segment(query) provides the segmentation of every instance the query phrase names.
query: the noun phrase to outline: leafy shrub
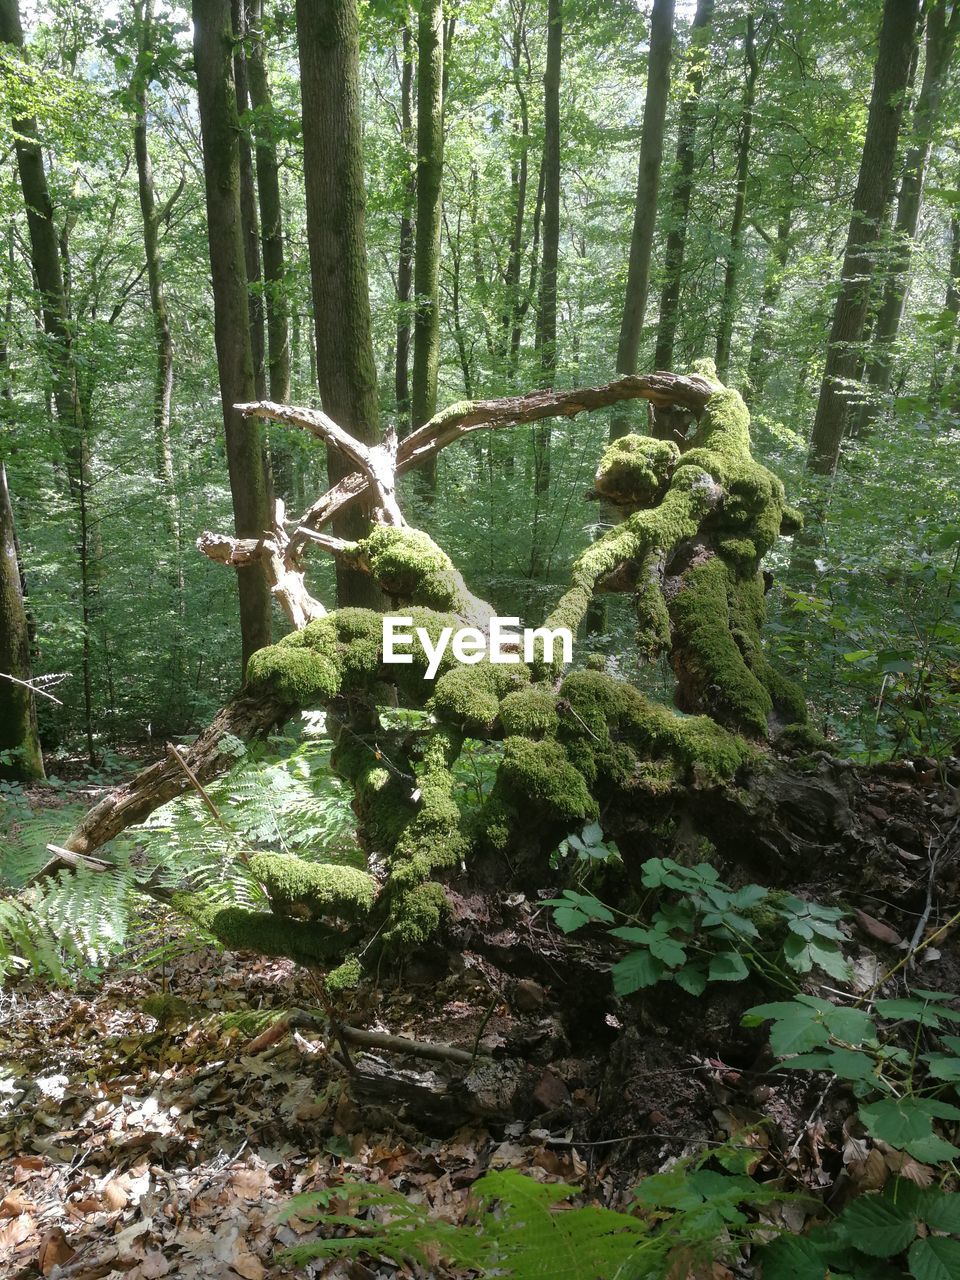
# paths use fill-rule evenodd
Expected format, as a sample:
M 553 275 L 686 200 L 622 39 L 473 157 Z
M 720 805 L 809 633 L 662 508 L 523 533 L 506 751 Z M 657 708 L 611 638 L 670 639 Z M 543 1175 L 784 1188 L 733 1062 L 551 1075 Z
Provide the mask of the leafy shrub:
M 611 970 L 616 993 L 626 995 L 669 979 L 693 995 L 701 994 L 709 982 L 742 980 L 752 970 L 788 989 L 797 985 L 792 975 L 805 975 L 817 968 L 840 981 L 851 975 L 838 943 L 843 936 L 838 924 L 845 913 L 753 884 L 734 890 L 721 881 L 715 869 L 705 862 L 689 869 L 668 858 L 652 858 L 642 866 L 642 883 L 648 889 L 670 892 L 670 900 L 658 895 L 657 906 L 649 919 L 607 906 L 593 895 L 566 889 L 561 897 L 549 900 L 557 926 L 567 934 L 590 924 L 605 924 L 610 937 L 632 944 L 632 948 Z

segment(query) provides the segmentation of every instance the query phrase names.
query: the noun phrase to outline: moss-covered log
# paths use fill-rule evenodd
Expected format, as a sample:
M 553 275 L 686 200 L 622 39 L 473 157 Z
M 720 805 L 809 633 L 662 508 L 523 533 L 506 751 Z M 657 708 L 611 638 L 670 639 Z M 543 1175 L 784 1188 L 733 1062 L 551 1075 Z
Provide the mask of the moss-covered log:
M 648 857 L 653 833 L 663 848 L 693 816 L 704 831 L 712 813 L 751 810 L 750 780 L 768 773 L 767 742 L 786 726 L 806 720 L 802 695 L 769 662 L 761 645 L 765 597 L 760 562 L 779 536 L 798 525 L 779 480 L 751 456 L 748 414 L 742 400 L 705 366 L 684 380 L 660 374 L 635 381 L 653 403 L 678 406 L 667 440 L 626 435 L 601 457 L 592 494 L 618 511 L 619 523 L 578 557 L 566 592 L 545 623 L 577 630 L 594 593 L 613 590 L 633 595 L 642 655 L 668 654 L 677 678 L 675 699 L 684 715 L 652 702 L 630 685 L 596 669 L 562 672 L 550 663 L 459 666 L 448 649 L 433 680 L 427 680 L 428 655 L 415 639 L 409 666 L 383 663 L 381 615 L 352 607 L 317 618 L 250 658 L 246 690 L 193 746 L 186 758 L 197 778 L 209 778 L 232 761 L 230 742 L 261 733 L 299 707 L 324 707 L 334 746 L 331 764 L 352 789 L 360 844 L 371 870 L 319 864 L 279 854 L 255 854 L 249 864 L 274 910 L 210 909 L 194 896 L 178 898 L 177 905 L 224 942 L 327 966 L 349 955 L 362 937 L 398 951 L 423 943 L 437 931 L 446 913 L 445 883 L 501 866 L 515 877 L 545 877 L 547 856 L 565 835 L 601 815 L 605 828 Z M 324 539 L 326 547 L 364 569 L 435 644 L 444 628 L 487 627 L 494 607 L 473 595 L 447 554 L 425 533 L 406 527 L 398 510 L 357 544 Z M 70 840 L 69 847 L 85 853 L 191 784 L 173 759 L 146 772 L 93 811 Z M 455 407 L 400 445 L 400 456 L 413 457 L 407 441 L 452 439 L 490 415 L 522 422 L 612 401 L 595 390 Z M 479 812 L 465 813 L 458 804 L 454 770 L 467 736 L 504 742 L 495 781 Z M 419 732 L 385 726 L 377 708 L 394 703 L 426 709 L 432 717 Z M 356 455 L 384 493 L 392 481 Z

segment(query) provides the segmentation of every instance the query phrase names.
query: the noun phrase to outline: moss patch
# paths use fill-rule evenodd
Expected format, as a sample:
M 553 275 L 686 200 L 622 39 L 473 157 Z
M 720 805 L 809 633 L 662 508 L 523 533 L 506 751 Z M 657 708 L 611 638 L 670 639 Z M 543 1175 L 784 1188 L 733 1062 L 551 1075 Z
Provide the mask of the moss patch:
M 289 854 L 259 853 L 250 858 L 250 868 L 254 876 L 263 884 L 274 903 L 284 907 L 303 907 L 314 917 L 332 913 L 351 919 L 361 918 L 370 911 L 376 896 L 376 883 L 372 876 L 354 867 L 311 862 Z
M 613 504 L 645 507 L 653 505 L 667 484 L 669 477 L 680 457 L 680 450 L 675 443 L 632 434 L 628 434 L 612 442 L 604 451 L 595 476 L 595 489 L 597 494 Z

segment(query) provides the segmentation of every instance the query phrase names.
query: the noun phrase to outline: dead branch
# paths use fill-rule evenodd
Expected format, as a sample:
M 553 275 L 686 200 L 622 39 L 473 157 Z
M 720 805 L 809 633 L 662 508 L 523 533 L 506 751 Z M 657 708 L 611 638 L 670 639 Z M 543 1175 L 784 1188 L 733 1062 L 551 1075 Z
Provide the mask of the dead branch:
M 402 474 L 469 433 L 481 429 L 495 429 L 534 422 L 550 417 L 570 417 L 585 411 L 592 411 L 631 399 L 645 399 L 657 406 L 679 405 L 699 415 L 717 387 L 708 379 L 697 375 L 685 376 L 659 372 L 647 375 L 629 375 L 602 386 L 564 391 L 535 391 L 526 395 L 461 403 L 448 407 L 399 443 L 396 458 L 396 474 Z M 365 495 L 371 484 L 362 469 L 343 478 L 304 513 L 289 545 L 295 554 L 306 540 L 305 530 L 322 528 Z M 295 421 L 314 410 L 284 410 L 285 416 L 277 421 Z M 256 406 L 237 406 L 242 410 L 265 414 L 263 403 Z

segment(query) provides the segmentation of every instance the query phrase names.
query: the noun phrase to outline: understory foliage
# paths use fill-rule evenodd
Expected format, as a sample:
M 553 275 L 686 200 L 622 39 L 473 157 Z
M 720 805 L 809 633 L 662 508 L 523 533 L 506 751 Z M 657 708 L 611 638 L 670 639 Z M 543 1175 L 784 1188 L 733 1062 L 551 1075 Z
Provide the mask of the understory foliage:
M 349 1182 L 325 1191 L 294 1197 L 284 1214 L 318 1224 L 332 1234 L 286 1251 L 285 1258 L 299 1266 L 318 1258 L 375 1254 L 427 1276 L 438 1262 L 488 1275 L 501 1274 L 520 1280 L 554 1276 L 559 1280 L 660 1280 L 677 1267 L 731 1259 L 763 1229 L 744 1211 L 792 1199 L 788 1193 L 761 1186 L 739 1173 L 704 1168 L 703 1162 L 679 1161 L 669 1172 L 649 1177 L 635 1190 L 631 1212 L 618 1212 L 597 1205 L 570 1206 L 567 1202 L 580 1195 L 579 1189 L 559 1182 L 541 1183 L 514 1170 L 488 1171 L 472 1185 L 473 1210 L 462 1223 L 452 1224 L 430 1215 L 425 1207 L 388 1188 Z M 737 1152 L 720 1150 L 711 1157 L 720 1165 L 737 1165 Z M 345 1227 L 351 1234 L 332 1233 Z

